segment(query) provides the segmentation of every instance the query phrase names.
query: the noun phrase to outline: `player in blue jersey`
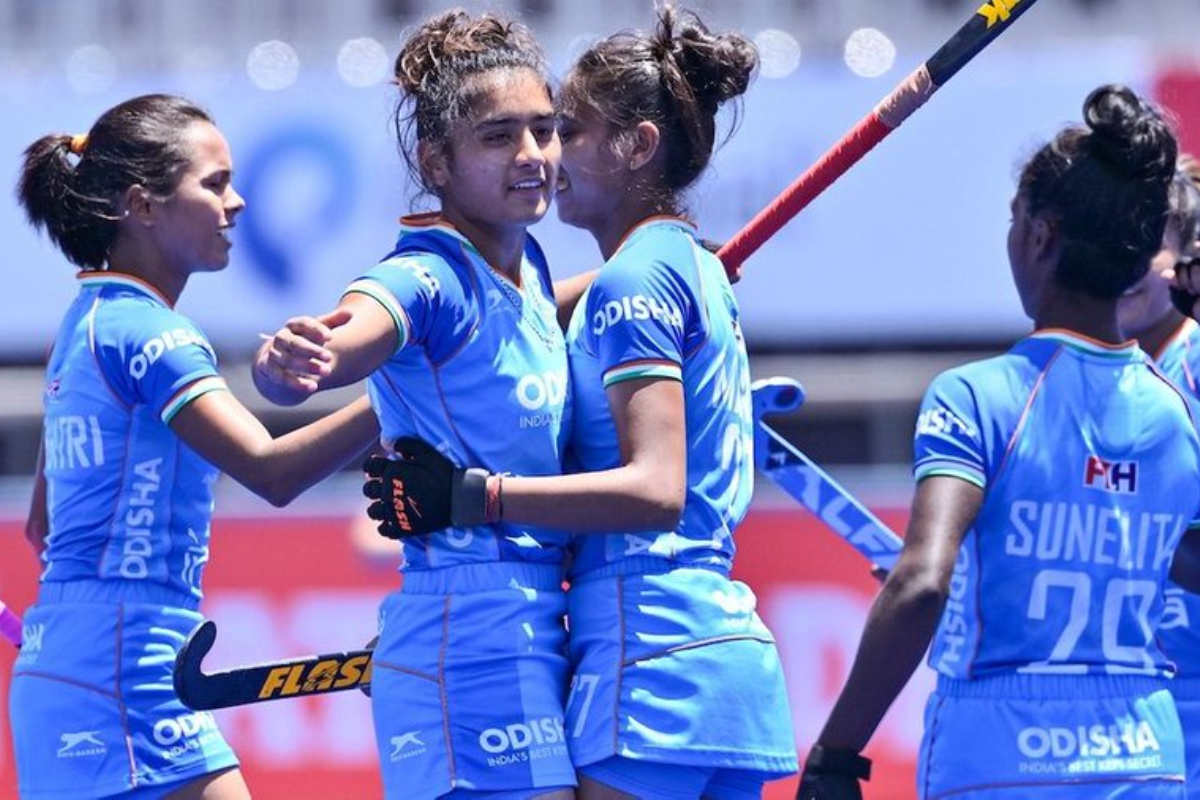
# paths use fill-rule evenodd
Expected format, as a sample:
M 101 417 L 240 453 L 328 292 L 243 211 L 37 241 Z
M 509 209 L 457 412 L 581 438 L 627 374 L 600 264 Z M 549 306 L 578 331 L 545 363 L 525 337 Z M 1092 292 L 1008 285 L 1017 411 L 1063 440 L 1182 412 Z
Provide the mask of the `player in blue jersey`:
M 747 798 L 760 796 L 764 782 L 796 770 L 796 755 L 784 683 L 774 639 L 757 614 L 751 589 L 730 579 L 735 529 L 746 513 L 752 490 L 752 426 L 748 363 L 736 301 L 720 261 L 700 244 L 696 229 L 683 216 L 683 192 L 703 174 L 715 146 L 717 108 L 745 92 L 758 59 L 751 43 L 738 34 L 711 34 L 696 16 L 666 7 L 653 34 L 620 33 L 584 53 L 565 79 L 560 106 L 564 157 L 557 200 L 560 219 L 592 233 L 606 261 L 572 318 L 568 333 L 574 403 L 571 451 L 578 474 L 538 478 L 509 457 L 496 464 L 455 457 L 455 464 L 511 472 L 514 477 L 464 471 L 419 445 L 407 443 L 409 458 L 383 466 L 366 490 L 382 499 L 372 509 L 390 535 L 404 535 L 405 516 L 434 506 L 455 516 L 484 510 L 489 519 L 573 530 L 569 623 L 573 680 L 566 727 L 584 798 Z
M 1200 328 L 1195 319 L 1185 315 L 1172 304 L 1170 286 L 1165 275 L 1183 260 L 1200 256 L 1200 163 L 1184 156 L 1171 187 L 1170 206 L 1162 247 L 1152 262 L 1148 274 L 1123 296 L 1118 307 L 1119 323 L 1126 334 L 1137 338 L 1142 349 L 1152 357 L 1166 375 L 1194 399 L 1200 400 Z M 1167 607 L 1157 636 L 1167 655 L 1175 662 L 1177 674 L 1170 685 L 1180 715 L 1187 757 L 1189 798 L 1200 798 L 1200 598 L 1177 587 L 1167 588 Z
M 213 505 L 212 485 L 221 470 L 275 504 L 281 504 L 361 454 L 379 431 L 366 399 L 276 440 L 230 393 L 218 372 L 214 350 L 198 327 L 174 308 L 191 275 L 222 270 L 229 262 L 229 231 L 245 204 L 232 185 L 233 164 L 227 143 L 206 112 L 180 97 L 149 94 L 120 104 L 102 114 L 86 136 L 44 136 L 27 149 L 18 194 L 32 224 L 44 230 L 79 271 L 79 294 L 64 317 L 49 358 L 44 395 L 44 436 L 28 531 L 44 565 L 37 599 L 24 618 L 23 646 L 13 669 L 9 712 L 22 798 L 198 798 L 226 800 L 249 797 L 235 758 L 208 712 L 195 713 L 179 702 L 171 684 L 174 659 L 187 634 L 198 624 Z
M 407 38 L 394 65 L 402 95 L 396 123 L 414 181 L 438 200 L 440 212 L 403 219 L 396 249 L 350 284 L 339 305 L 352 319 L 330 332 L 311 318 L 293 318 L 261 351 L 255 378 L 263 393 L 276 402 L 297 403 L 312 391 L 365 379 L 387 443 L 418 435 L 459 462 L 538 475 L 560 474 L 570 419 L 567 355 L 556 302 L 579 292 L 552 284 L 541 249 L 525 230 L 549 211 L 561 154 L 543 54 L 525 27 L 488 14 L 474 17 L 458 10 L 432 18 Z M 403 542 L 403 587 L 382 603 L 380 639 L 373 655 L 372 706 L 385 792 L 391 798 L 489 798 L 572 797 L 575 778 L 565 739 L 564 712 L 568 675 L 562 581 L 567 535 L 517 522 L 489 526 L 482 513 L 449 530 Z
M 923 401 L 915 436 L 916 492 L 903 553 L 872 607 L 850 675 L 806 763 L 799 798 L 857 798 L 870 764 L 859 754 L 925 652 L 939 682 L 927 705 L 916 792 L 922 798 L 1184 798 L 1184 752 L 1179 720 L 1167 684 L 1173 667 L 1154 636 L 1164 614 L 1167 573 L 1194 591 L 1200 576 L 1200 436 L 1186 400 L 1117 325 L 1117 300 L 1144 275 L 1161 245 L 1177 148 L 1173 133 L 1158 112 L 1127 88 L 1104 85 L 1084 102 L 1085 126 L 1069 126 L 1036 153 L 1020 172 L 1008 238 L 1008 254 L 1018 295 L 1036 330 L 1004 355 L 951 370 L 933 381 Z

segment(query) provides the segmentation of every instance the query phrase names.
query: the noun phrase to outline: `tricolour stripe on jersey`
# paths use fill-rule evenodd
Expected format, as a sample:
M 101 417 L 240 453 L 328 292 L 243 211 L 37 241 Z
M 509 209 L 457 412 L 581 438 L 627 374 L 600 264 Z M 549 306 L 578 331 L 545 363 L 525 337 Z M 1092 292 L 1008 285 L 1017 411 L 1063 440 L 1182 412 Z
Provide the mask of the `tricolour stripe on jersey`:
M 640 360 L 619 365 L 605 372 L 603 379 L 603 385 L 607 388 L 617 383 L 633 379 L 657 377 L 672 379 L 682 381 L 682 369 L 680 365 L 674 362 L 653 360 Z
M 174 395 L 165 405 L 160 414 L 163 424 L 169 424 L 175 415 L 186 405 L 202 395 L 212 391 L 224 391 L 228 389 L 225 380 L 219 376 L 207 376 L 189 384 Z
M 343 295 L 355 293 L 365 295 L 373 299 L 381 305 L 392 318 L 396 328 L 398 341 L 395 353 L 401 350 L 408 344 L 411 334 L 411 326 L 404 310 L 396 301 L 392 293 L 376 281 L 369 279 L 359 279 L 348 286 Z
M 921 463 L 914 468 L 914 474 L 916 481 L 935 476 L 946 476 L 958 478 L 977 486 L 982 489 L 986 489 L 986 481 L 983 472 L 965 462 L 954 462 L 953 460 L 943 457 Z
M 156 287 L 137 277 L 120 273 L 105 270 L 103 271 L 89 271 L 78 274 L 77 279 L 82 286 L 91 287 L 110 285 L 116 285 L 132 289 L 152 297 L 169 308 L 174 308 L 171 304 Z

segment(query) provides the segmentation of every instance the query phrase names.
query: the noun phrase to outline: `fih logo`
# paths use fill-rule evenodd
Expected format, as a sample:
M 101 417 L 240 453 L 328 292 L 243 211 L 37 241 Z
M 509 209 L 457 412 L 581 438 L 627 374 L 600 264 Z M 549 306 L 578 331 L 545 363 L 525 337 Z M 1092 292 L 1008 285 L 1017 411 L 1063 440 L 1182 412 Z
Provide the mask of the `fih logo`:
M 1086 487 L 1098 489 L 1111 493 L 1124 494 L 1133 494 L 1137 492 L 1138 461 L 1110 461 L 1094 455 L 1088 455 L 1085 461 L 1084 476 L 1083 482 Z
M 88 731 L 70 732 L 61 734 L 61 746 L 56 753 L 59 758 L 70 758 L 94 755 L 103 755 L 107 749 L 105 744 L 99 737 L 99 731 Z

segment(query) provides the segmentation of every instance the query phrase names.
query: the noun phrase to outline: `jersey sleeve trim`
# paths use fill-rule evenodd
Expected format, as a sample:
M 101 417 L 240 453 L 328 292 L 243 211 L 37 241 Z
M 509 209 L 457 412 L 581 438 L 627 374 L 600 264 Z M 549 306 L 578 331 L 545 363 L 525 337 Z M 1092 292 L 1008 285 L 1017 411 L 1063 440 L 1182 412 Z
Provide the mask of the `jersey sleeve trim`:
M 914 469 L 915 480 L 919 482 L 926 478 L 937 476 L 954 477 L 975 485 L 981 489 L 986 489 L 986 479 L 981 471 L 966 464 L 943 459 L 919 464 Z
M 185 406 L 199 397 L 213 391 L 227 391 L 228 387 L 224 379 L 219 376 L 209 376 L 190 383 L 174 395 L 165 405 L 160 414 L 163 423 L 169 425 L 174 416 Z
M 410 340 L 411 330 L 407 315 L 403 309 L 396 301 L 393 295 L 376 282 L 371 280 L 359 279 L 350 284 L 343 294 L 363 294 L 377 301 L 392 318 L 397 332 L 397 346 L 395 352 L 402 350 Z
M 603 386 L 607 388 L 617 383 L 642 378 L 664 378 L 682 381 L 682 369 L 679 364 L 668 361 L 660 361 L 640 360 L 619 365 L 605 372 L 603 379 Z

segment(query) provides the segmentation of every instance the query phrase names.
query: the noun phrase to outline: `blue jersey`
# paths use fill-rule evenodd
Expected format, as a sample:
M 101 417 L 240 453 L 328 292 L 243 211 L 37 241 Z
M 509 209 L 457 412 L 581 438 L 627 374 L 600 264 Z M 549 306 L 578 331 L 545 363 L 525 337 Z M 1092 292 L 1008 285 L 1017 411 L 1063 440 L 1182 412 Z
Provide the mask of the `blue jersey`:
M 1172 666 L 1153 636 L 1164 615 L 1164 588 L 1173 554 L 1186 528 L 1198 525 L 1200 442 L 1187 402 L 1133 343 L 1112 348 L 1064 331 L 1041 331 L 1021 341 L 1003 356 L 956 368 L 938 377 L 928 389 L 916 427 L 916 479 L 949 474 L 976 484 L 985 491 L 982 507 L 959 552 L 947 603 L 929 657 L 932 668 L 955 679 L 1014 672 L 1046 674 L 1169 674 Z
M 50 527 L 42 581 L 53 582 L 95 578 L 160 584 L 196 602 L 201 596 L 201 576 L 208 557 L 213 482 L 219 472 L 180 440 L 167 425 L 184 405 L 206 392 L 227 388 L 217 373 L 215 352 L 197 326 L 172 308 L 155 290 L 133 277 L 107 272 L 81 274 L 81 291 L 64 318 L 49 361 L 45 391 L 44 455 Z
M 347 293 L 362 293 L 378 301 L 394 319 L 398 343 L 395 353 L 368 379 L 368 389 L 386 443 L 403 436 L 417 436 L 431 443 L 458 464 L 534 477 L 560 474 L 570 414 L 567 356 L 546 261 L 534 239 L 528 238 L 521 270 L 521 289 L 488 265 L 472 244 L 449 224 L 429 216 L 406 218 L 396 251 L 348 287 Z M 516 560 L 561 564 L 567 535 L 506 522 L 472 528 L 454 528 L 403 542 L 406 569 L 436 568 L 465 563 Z
M 694 228 L 679 219 L 659 217 L 646 221 L 632 231 L 605 265 L 575 310 L 568 332 L 572 389 L 575 394 L 571 446 L 572 466 L 588 472 L 621 466 L 616 430 L 608 404 L 606 388 L 624 380 L 659 377 L 683 382 L 688 449 L 686 501 L 679 525 L 671 531 L 580 535 L 574 539 L 574 575 L 629 557 L 650 556 L 681 566 L 714 566 L 729 569 L 734 555 L 733 531 L 746 513 L 752 490 L 752 421 L 748 359 L 740 328 L 738 306 L 720 260 L 700 245 Z
M 1167 589 L 1167 610 L 1160 629 L 1159 640 L 1169 656 L 1175 661 L 1178 674 L 1182 677 L 1200 677 L 1200 597 L 1173 585 Z M 1188 317 L 1155 355 L 1155 360 L 1164 373 L 1194 400 L 1200 400 L 1200 385 L 1196 382 L 1200 371 L 1200 325 Z

